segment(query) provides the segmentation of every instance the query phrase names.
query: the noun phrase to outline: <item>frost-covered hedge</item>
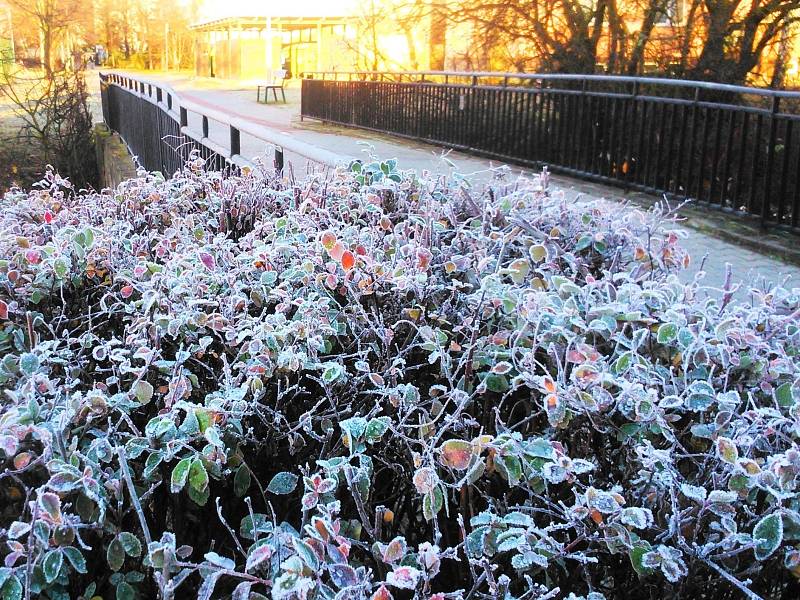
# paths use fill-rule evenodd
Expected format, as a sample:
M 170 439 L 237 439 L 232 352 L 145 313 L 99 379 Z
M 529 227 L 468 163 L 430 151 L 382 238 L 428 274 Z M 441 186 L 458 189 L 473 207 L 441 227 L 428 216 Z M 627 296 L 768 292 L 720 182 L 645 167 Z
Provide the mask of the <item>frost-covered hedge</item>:
M 0 208 L 0 598 L 374 598 L 684 598 L 797 597 L 800 553 L 797 475 L 800 468 L 799 289 L 741 290 L 738 300 L 681 284 L 674 273 L 689 262 L 661 215 L 567 203 L 539 180 L 498 180 L 480 190 L 453 178 L 420 178 L 388 162 L 312 176 L 300 182 L 253 175 L 225 178 L 194 165 L 170 180 L 143 174 L 109 195 L 72 193 L 53 175 L 39 191 L 8 193 Z

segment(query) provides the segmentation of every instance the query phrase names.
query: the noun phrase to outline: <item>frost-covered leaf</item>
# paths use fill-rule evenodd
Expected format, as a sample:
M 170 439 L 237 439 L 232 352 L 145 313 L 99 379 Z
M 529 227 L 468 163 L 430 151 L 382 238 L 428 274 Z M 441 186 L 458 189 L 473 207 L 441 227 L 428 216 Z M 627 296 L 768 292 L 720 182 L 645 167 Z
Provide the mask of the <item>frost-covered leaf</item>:
M 636 529 L 648 529 L 653 523 L 653 515 L 649 508 L 628 507 L 621 510 L 619 516 L 620 522 Z
M 472 445 L 469 441 L 452 439 L 444 442 L 440 448 L 440 461 L 444 466 L 462 471 L 468 467 L 473 455 L 473 450 Z
M 755 526 L 753 530 L 753 538 L 756 542 L 756 546 L 754 551 L 756 559 L 763 561 L 775 552 L 780 546 L 783 540 L 783 521 L 780 514 L 773 513 L 761 519 Z
M 697 502 L 702 503 L 706 500 L 707 495 L 707 491 L 705 488 L 684 483 L 680 485 L 680 489 L 683 494 L 687 497 Z
M 273 476 L 268 485 L 266 490 L 278 495 L 286 495 L 292 493 L 296 488 L 299 478 L 297 475 L 287 472 L 280 472 Z

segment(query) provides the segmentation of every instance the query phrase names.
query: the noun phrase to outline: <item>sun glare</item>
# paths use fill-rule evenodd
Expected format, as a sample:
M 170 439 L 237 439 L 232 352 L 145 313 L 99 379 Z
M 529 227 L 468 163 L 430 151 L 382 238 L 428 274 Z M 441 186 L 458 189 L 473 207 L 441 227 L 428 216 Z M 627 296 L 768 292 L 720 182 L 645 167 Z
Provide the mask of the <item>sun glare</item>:
M 262 0 L 205 0 L 199 12 L 201 19 L 223 18 L 234 16 L 284 16 L 307 17 L 330 16 L 349 16 L 358 14 L 360 1 L 354 0 L 296 0 L 292 2 L 266 2 Z

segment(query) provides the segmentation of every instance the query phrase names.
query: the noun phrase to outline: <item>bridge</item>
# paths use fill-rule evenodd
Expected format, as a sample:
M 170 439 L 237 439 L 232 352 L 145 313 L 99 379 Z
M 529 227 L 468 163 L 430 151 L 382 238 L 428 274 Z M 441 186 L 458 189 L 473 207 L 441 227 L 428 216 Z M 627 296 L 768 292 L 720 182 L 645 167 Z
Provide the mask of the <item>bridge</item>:
M 539 74 L 437 72 L 387 73 L 359 72 L 307 72 L 302 81 L 301 117 L 396 135 L 534 168 L 548 166 L 552 171 L 682 200 L 691 199 L 704 208 L 735 213 L 757 221 L 763 229 L 800 231 L 800 93 L 700 82 L 639 77 Z M 264 138 L 264 131 L 247 120 L 183 100 L 170 87 L 118 74 L 101 75 L 103 112 L 106 122 L 121 135 L 146 168 L 171 173 L 178 169 L 194 149 L 217 170 L 250 164 L 240 150 L 243 132 L 272 146 L 272 164 L 281 169 L 286 155 L 331 165 L 349 157 L 315 149 L 285 136 L 278 142 Z M 221 144 L 208 136 L 209 120 L 228 126 L 228 144 Z M 189 113 L 200 115 L 200 127 L 190 127 Z

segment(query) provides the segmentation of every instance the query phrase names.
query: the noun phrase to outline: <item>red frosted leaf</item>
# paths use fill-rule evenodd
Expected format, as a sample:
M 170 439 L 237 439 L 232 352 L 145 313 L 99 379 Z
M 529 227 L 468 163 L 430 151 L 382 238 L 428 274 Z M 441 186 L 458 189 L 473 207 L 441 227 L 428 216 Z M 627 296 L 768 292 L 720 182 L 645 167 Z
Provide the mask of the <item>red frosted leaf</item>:
M 349 251 L 345 251 L 341 258 L 341 263 L 344 270 L 347 271 L 351 270 L 355 264 L 355 258 L 353 254 Z
M 129 298 L 132 294 L 133 292 L 133 288 L 131 285 L 127 285 L 123 287 L 122 287 L 120 291 L 121 296 L 125 299 Z
M 381 584 L 380 588 L 372 595 L 371 600 L 393 600 L 393 597 L 391 593 L 385 585 Z
M 262 545 L 252 551 L 246 562 L 246 571 L 250 571 L 254 569 L 272 556 L 272 549 L 267 545 Z
M 52 223 L 53 219 L 53 214 L 49 211 L 45 211 L 44 216 L 44 220 L 46 224 L 48 224 Z
M 1 300 L 0 301 L 0 319 L 6 320 L 8 317 L 8 307 L 7 303 Z
M 429 467 L 422 467 L 416 471 L 413 477 L 413 482 L 417 490 L 421 494 L 425 494 L 433 491 L 440 480 L 433 469 Z
M 586 357 L 580 352 L 576 350 L 570 350 L 567 354 L 567 361 L 575 363 L 581 363 L 585 361 Z
M 213 256 L 209 254 L 204 252 L 200 252 L 199 257 L 203 264 L 209 269 L 213 269 L 215 266 L 215 260 Z
M 389 564 L 398 562 L 404 558 L 407 550 L 407 545 L 404 538 L 399 536 L 395 538 L 385 546 L 381 545 L 382 559 L 384 562 Z

